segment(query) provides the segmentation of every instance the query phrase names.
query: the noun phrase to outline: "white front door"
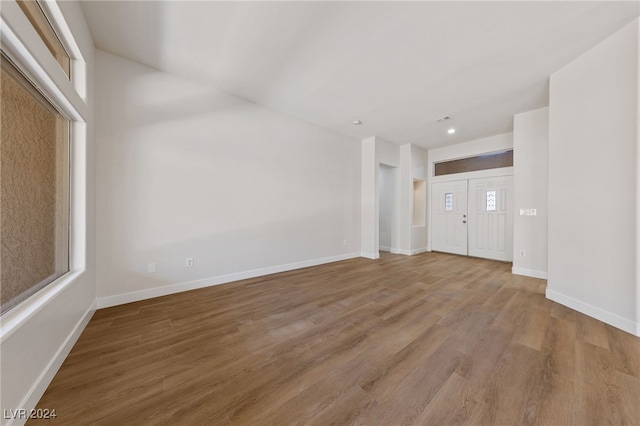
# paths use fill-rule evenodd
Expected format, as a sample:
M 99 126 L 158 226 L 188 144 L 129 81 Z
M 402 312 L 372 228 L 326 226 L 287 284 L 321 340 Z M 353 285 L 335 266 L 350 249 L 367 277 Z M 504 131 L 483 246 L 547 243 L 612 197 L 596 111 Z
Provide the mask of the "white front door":
M 512 175 L 492 178 L 470 179 L 468 189 L 469 189 L 468 254 L 472 256 L 505 261 L 513 261 L 513 180 Z
M 432 190 L 432 250 L 456 254 L 467 255 L 467 180 L 433 183 Z

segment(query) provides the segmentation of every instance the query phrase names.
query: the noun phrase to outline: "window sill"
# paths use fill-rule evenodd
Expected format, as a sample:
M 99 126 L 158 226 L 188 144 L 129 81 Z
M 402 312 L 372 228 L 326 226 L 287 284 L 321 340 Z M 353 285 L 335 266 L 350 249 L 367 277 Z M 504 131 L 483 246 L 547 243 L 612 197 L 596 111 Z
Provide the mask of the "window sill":
M 71 271 L 59 278 L 36 293 L 23 302 L 13 308 L 0 317 L 0 342 L 3 342 L 47 305 L 52 300 L 76 280 L 84 274 L 84 269 L 77 271 Z

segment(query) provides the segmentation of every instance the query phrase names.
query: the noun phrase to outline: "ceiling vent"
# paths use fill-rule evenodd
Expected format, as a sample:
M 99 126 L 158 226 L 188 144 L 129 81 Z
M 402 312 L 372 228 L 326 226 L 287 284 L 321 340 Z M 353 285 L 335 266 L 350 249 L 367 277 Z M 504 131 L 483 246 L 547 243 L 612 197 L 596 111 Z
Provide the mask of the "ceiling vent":
M 436 122 L 441 123 L 439 124 L 445 123 L 450 120 L 451 120 L 451 117 L 447 115 L 437 119 L 436 118 Z

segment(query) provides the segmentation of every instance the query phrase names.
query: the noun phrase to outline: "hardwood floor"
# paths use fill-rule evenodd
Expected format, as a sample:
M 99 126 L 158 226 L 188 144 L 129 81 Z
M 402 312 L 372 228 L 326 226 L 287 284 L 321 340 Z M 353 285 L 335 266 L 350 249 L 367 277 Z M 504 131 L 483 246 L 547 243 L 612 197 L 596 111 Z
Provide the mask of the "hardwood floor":
M 191 425 L 242 425 L 337 424 L 376 425 L 417 424 L 574 425 L 640 424 L 640 339 L 545 299 L 545 281 L 512 275 L 508 264 L 436 253 L 408 256 L 384 254 L 378 262 L 361 258 L 187 292 L 97 311 L 37 407 L 57 410 L 57 424 L 132 425 L 162 424 Z

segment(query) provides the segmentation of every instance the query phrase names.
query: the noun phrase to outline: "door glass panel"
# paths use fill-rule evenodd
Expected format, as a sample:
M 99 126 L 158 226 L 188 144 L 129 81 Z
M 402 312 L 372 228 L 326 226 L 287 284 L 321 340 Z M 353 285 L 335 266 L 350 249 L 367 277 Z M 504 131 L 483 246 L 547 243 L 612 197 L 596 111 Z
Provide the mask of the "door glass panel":
M 453 193 L 445 193 L 445 211 L 453 211 Z
M 488 190 L 490 191 L 486 191 L 486 211 L 496 211 L 496 191 L 494 190 Z

